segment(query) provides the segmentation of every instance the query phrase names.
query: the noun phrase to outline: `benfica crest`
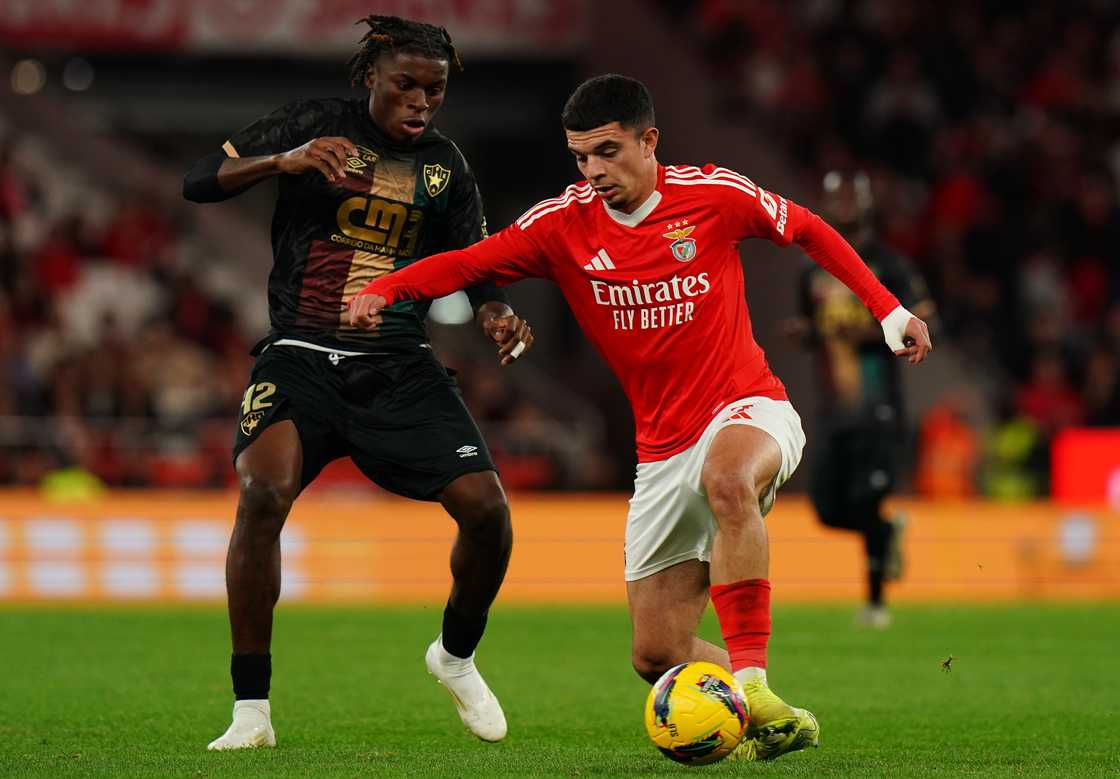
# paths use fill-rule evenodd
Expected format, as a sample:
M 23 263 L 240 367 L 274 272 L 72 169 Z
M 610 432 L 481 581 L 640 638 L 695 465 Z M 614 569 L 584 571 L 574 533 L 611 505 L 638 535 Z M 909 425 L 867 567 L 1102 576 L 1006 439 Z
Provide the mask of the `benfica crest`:
M 689 237 L 695 229 L 695 226 L 689 226 L 686 220 L 667 225 L 670 231 L 662 236 L 671 240 L 670 249 L 675 259 L 681 262 L 690 262 L 696 255 L 697 249 L 696 240 Z
M 438 164 L 424 165 L 423 171 L 425 184 L 428 194 L 433 198 L 439 195 L 446 187 L 449 181 L 451 175 L 451 171 Z

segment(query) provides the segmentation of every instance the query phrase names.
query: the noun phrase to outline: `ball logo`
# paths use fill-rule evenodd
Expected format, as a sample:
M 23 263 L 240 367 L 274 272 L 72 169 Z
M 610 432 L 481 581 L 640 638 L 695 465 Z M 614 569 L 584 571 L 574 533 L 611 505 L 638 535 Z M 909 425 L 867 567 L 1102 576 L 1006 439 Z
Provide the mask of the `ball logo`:
M 689 226 L 686 219 L 667 225 L 668 232 L 662 236 L 671 240 L 670 249 L 675 259 L 680 262 L 688 262 L 695 258 L 697 251 L 696 240 L 688 236 L 695 230 L 695 226 Z

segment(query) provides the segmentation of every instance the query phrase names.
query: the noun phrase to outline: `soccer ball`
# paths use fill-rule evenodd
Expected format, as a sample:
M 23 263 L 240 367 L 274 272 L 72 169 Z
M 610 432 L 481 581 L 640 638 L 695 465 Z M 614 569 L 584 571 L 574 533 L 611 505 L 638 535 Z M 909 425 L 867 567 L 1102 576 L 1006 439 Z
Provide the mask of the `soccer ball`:
M 737 747 L 747 729 L 749 710 L 746 698 L 738 681 L 725 669 L 709 662 L 689 662 L 670 668 L 653 686 L 646 701 L 645 722 L 648 735 L 661 752 L 674 761 L 691 765 L 709 764 L 723 759 Z

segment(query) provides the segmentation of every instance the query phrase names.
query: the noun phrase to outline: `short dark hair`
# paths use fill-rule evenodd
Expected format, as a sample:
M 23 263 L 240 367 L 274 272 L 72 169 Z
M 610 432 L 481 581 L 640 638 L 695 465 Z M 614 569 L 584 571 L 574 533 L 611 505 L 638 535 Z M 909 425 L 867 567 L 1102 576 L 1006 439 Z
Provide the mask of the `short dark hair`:
M 393 16 L 371 15 L 358 20 L 356 24 L 366 24 L 370 28 L 361 40 L 359 49 L 349 61 L 351 85 L 358 86 L 364 85 L 368 69 L 382 54 L 400 52 L 416 54 L 433 59 L 445 59 L 456 69 L 462 71 L 463 65 L 446 28 Z
M 617 74 L 606 74 L 589 79 L 581 84 L 567 100 L 562 113 L 562 122 L 564 129 L 572 131 L 587 131 L 617 121 L 625 128 L 644 130 L 655 125 L 655 117 L 652 99 L 648 90 L 641 81 Z

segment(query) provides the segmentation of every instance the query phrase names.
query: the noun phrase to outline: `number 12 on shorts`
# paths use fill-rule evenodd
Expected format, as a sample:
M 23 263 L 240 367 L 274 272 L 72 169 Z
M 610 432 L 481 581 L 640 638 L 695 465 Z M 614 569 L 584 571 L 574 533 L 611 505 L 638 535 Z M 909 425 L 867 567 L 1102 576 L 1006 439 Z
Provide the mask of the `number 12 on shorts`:
M 273 402 L 267 400 L 275 393 L 276 388 L 275 384 L 268 382 L 263 382 L 251 385 L 246 389 L 241 406 L 242 415 L 246 415 L 253 411 L 259 411 L 272 406 Z

